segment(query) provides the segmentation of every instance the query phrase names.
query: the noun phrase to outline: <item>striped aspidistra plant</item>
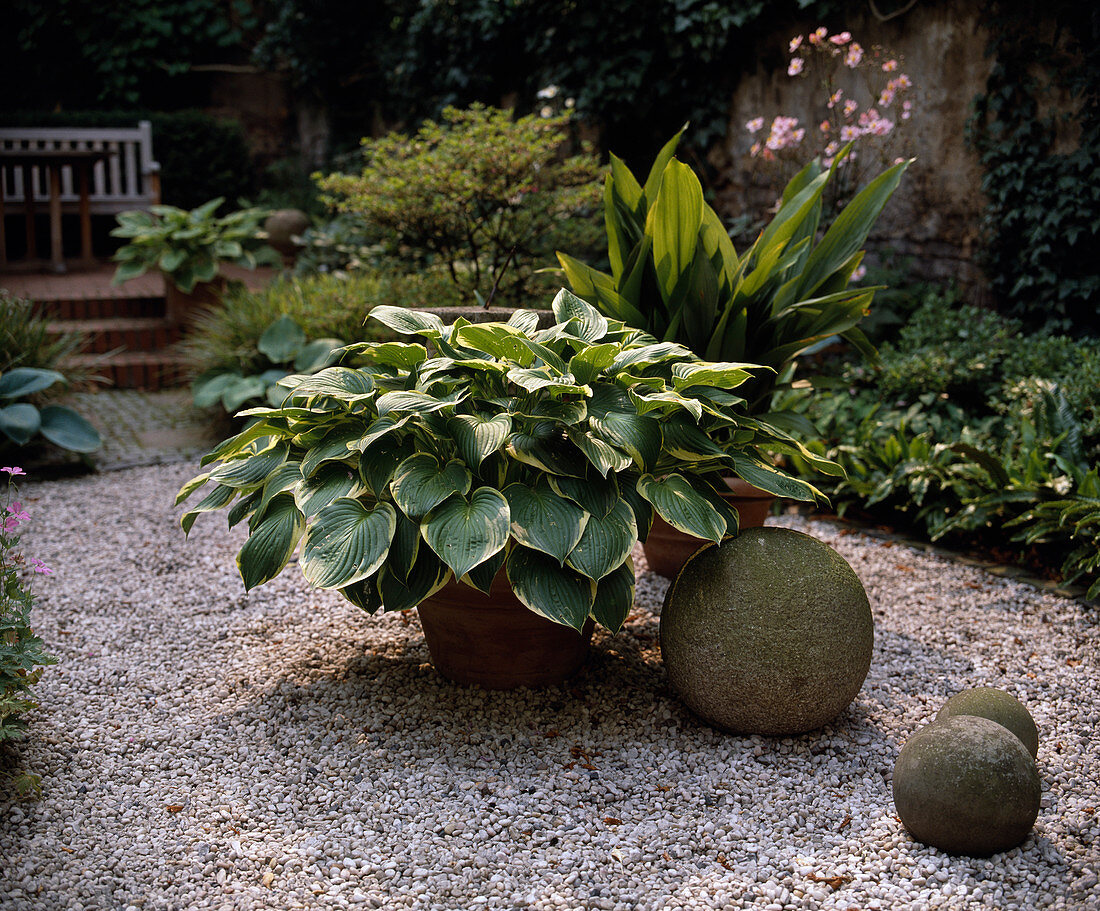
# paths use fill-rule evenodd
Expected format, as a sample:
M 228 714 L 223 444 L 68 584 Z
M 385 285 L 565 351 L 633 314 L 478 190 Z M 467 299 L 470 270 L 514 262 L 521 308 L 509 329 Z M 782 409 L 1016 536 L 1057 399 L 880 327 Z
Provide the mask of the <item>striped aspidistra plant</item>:
M 748 364 L 703 362 L 687 349 L 610 320 L 564 289 L 552 303 L 557 324 L 540 331 L 535 313 L 518 310 L 507 322 L 445 325 L 431 313 L 382 306 L 371 315 L 399 333 L 426 341 L 362 343 L 346 347 L 343 357 L 366 366 L 331 366 L 316 374 L 283 378 L 284 403 L 242 412 L 254 422 L 203 459 L 212 469 L 183 486 L 177 504 L 205 486 L 205 498 L 181 518 L 186 532 L 202 512 L 228 507 L 230 526 L 247 520 L 250 533 L 237 560 L 247 590 L 279 574 L 301 543 L 300 566 L 308 583 L 336 591 L 366 611 L 412 609 L 454 577 L 485 593 L 502 568 L 519 600 L 540 615 L 579 630 L 589 617 L 617 631 L 632 605 L 635 575 L 630 551 L 648 532 L 655 512 L 689 535 L 716 542 L 737 530 L 737 514 L 717 495 L 729 471 L 772 493 L 806 501 L 821 496 L 813 486 L 773 469 L 770 452 L 793 449 L 810 461 L 829 467 L 784 433 L 746 415 L 736 391 L 758 368 Z

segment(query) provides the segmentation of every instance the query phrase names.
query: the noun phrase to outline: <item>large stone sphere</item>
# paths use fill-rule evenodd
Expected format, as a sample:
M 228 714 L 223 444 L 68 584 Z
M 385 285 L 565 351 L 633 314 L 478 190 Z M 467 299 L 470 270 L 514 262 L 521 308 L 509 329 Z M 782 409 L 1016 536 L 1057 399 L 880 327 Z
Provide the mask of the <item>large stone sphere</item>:
M 1038 730 L 1033 718 L 1024 705 L 1009 693 L 990 687 L 978 687 L 957 693 L 947 701 L 936 716 L 936 721 L 955 715 L 971 715 L 985 718 L 1002 725 L 1019 738 L 1034 759 L 1037 755 L 1038 743 Z
M 661 651 L 671 684 L 686 705 L 708 723 L 731 732 L 788 735 L 816 729 L 838 716 L 855 698 L 869 670 L 874 638 L 872 614 L 864 588 L 853 570 L 837 552 L 809 535 L 777 526 L 743 530 L 739 536 L 698 552 L 683 567 L 668 591 L 660 621 Z
M 910 833 L 919 841 L 952 854 L 986 856 L 1007 850 L 1021 843 L 1034 824 L 1040 807 L 1041 787 L 1036 764 L 1021 741 L 1005 727 L 984 717 L 956 715 L 934 721 L 913 735 L 900 752 L 894 771 L 893 794 L 897 813 Z
M 309 227 L 310 221 L 308 216 L 302 211 L 295 209 L 281 209 L 273 212 L 264 222 L 264 229 L 268 236 L 268 243 L 285 256 L 293 255 L 297 250 L 297 246 L 294 241 L 294 237 L 300 235 Z

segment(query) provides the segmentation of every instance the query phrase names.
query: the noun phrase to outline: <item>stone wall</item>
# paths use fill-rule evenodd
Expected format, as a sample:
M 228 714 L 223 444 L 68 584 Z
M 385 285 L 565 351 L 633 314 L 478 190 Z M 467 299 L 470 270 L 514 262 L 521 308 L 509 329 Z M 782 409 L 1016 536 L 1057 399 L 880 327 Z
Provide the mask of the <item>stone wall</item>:
M 922 272 L 931 278 L 956 280 L 974 296 L 983 297 L 984 281 L 975 261 L 983 203 L 980 187 L 982 172 L 976 156 L 965 144 L 965 127 L 973 97 L 983 91 L 991 64 L 984 54 L 987 36 L 980 23 L 978 5 L 960 0 L 935 0 L 916 4 L 904 14 L 883 23 L 870 12 L 870 3 L 844 26 L 865 49 L 878 45 L 900 57 L 903 70 L 912 80 L 913 115 L 899 139 L 905 144 L 897 153 L 917 157 L 876 227 L 875 247 L 915 257 Z M 744 125 L 752 117 L 763 116 L 768 123 L 778 114 L 796 116 L 812 131 L 823 117 L 825 94 L 816 80 L 787 76 L 787 44 L 794 34 L 811 32 L 820 23 L 808 21 L 765 39 L 757 71 L 742 80 L 730 104 L 730 129 L 722 145 L 713 150 L 710 161 L 720 175 L 716 206 L 727 218 L 743 212 L 762 212 L 774 202 L 782 177 L 748 153 L 753 140 Z

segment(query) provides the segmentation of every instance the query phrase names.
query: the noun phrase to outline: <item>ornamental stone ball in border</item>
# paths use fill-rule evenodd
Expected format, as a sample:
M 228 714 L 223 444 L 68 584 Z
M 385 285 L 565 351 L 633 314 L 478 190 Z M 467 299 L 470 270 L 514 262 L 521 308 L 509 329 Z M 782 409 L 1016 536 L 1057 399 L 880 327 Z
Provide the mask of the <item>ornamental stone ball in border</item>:
M 910 738 L 899 754 L 893 777 L 893 796 L 898 816 L 916 840 L 951 854 L 987 856 L 1013 848 L 1027 838 L 1040 809 L 1041 785 L 1036 765 L 1024 744 L 1006 728 L 986 718 L 968 715 L 951 715 L 932 722 Z
M 872 613 L 864 588 L 854 571 L 836 551 L 808 535 L 778 526 L 743 530 L 739 536 L 697 552 L 681 570 L 668 591 L 660 619 L 661 653 L 672 685 L 687 706 L 709 724 L 733 732 L 784 736 L 810 731 L 829 723 L 848 707 L 860 689 L 870 668 L 874 634 Z
M 1036 759 L 1039 739 L 1037 727 L 1031 715 L 1023 704 L 1009 693 L 992 687 L 979 687 L 962 691 L 949 698 L 936 716 L 937 721 L 956 715 L 969 715 L 982 717 L 1000 724 L 1016 736 L 1028 750 L 1032 757 Z

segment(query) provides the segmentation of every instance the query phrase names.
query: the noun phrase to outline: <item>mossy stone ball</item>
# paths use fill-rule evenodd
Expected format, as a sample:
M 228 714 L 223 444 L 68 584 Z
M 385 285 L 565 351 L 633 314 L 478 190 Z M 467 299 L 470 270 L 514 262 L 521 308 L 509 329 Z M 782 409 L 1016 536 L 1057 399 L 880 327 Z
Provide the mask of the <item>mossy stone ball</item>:
M 292 237 L 300 235 L 309 227 L 310 221 L 308 216 L 302 211 L 295 209 L 281 209 L 273 212 L 264 222 L 264 229 L 268 236 L 268 243 L 281 253 L 285 255 L 289 255 L 296 251 L 296 245 Z
M 668 590 L 660 621 L 660 644 L 670 683 L 688 708 L 712 725 L 731 732 L 786 736 L 817 729 L 836 718 L 855 698 L 869 671 L 874 639 L 873 619 L 866 592 L 854 571 L 837 552 L 811 536 L 783 527 L 744 529 L 739 536 L 699 551 L 685 564 Z
M 1008 850 L 1022 842 L 1033 826 L 1040 807 L 1041 786 L 1036 764 L 1022 742 L 1002 725 L 983 717 L 955 714 L 933 722 L 914 734 L 901 750 L 894 771 L 893 794 L 898 816 L 916 840 L 952 854 L 982 857 Z
M 956 715 L 971 715 L 985 718 L 1000 724 L 1020 739 L 1033 758 L 1037 756 L 1039 738 L 1037 727 L 1031 715 L 1023 704 L 1009 693 L 990 687 L 978 687 L 957 693 L 947 701 L 936 716 L 937 720 Z

